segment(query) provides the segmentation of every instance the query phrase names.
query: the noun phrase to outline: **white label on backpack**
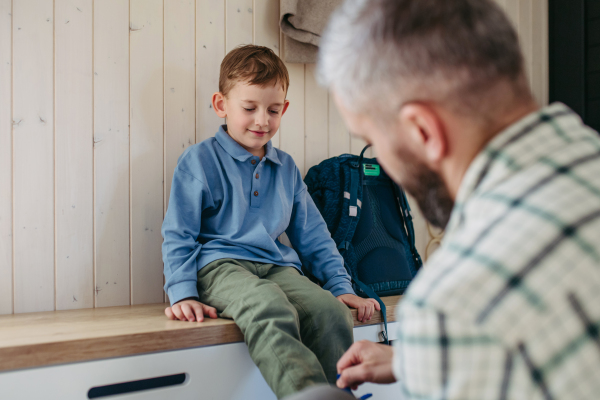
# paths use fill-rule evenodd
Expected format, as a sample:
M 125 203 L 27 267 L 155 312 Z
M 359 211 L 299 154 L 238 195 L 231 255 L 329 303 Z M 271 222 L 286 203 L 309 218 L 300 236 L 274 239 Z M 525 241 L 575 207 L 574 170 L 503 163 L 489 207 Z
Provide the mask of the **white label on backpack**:
M 344 192 L 344 198 L 348 199 L 352 198 L 351 197 L 349 192 Z M 362 203 L 361 201 L 357 199 L 357 203 L 358 207 L 361 207 L 362 209 Z
M 350 206 L 349 209 L 349 215 L 352 217 L 356 217 L 357 215 L 357 207 L 355 206 Z

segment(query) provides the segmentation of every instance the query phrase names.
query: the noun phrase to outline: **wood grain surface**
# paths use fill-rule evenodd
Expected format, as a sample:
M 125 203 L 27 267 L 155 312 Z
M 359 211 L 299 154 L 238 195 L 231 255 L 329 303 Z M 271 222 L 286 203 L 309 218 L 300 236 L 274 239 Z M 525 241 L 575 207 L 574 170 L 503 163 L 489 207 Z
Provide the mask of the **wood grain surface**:
M 200 346 L 215 345 L 243 341 L 243 337 L 239 329 L 232 320 L 224 319 L 208 320 L 201 322 L 171 321 L 166 318 L 164 311 L 168 303 L 140 305 L 16 314 L 0 316 L 0 371 L 28 368 L 161 351 L 174 350 Z M 401 295 L 383 298 L 387 308 L 388 323 L 394 321 L 394 309 Z M 356 310 L 352 310 L 356 326 L 381 323 L 381 313 L 377 313 L 368 323 L 361 323 L 356 320 Z

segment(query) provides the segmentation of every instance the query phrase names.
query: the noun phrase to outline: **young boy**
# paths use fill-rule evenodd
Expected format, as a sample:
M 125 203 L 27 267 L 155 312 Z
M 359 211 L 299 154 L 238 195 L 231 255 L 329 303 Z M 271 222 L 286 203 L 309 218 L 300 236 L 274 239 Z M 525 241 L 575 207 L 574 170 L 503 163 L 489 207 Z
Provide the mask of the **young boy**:
M 219 90 L 212 98 L 213 107 L 219 118 L 227 118 L 227 125 L 222 125 L 214 137 L 188 148 L 180 157 L 174 173 L 169 205 L 162 228 L 165 287 L 172 305 L 164 311 L 170 319 L 203 321 L 203 316 L 232 318 L 243 332 L 251 356 L 269 385 L 279 398 L 318 383 L 335 383 L 337 361 L 353 342 L 353 322 L 347 306 L 358 308 L 359 320 L 368 320 L 379 306 L 374 300 L 360 298 L 354 294 L 349 276 L 324 221 L 307 191 L 300 172 L 289 155 L 273 147 L 270 140 L 277 131 L 282 117 L 290 103 L 285 99 L 289 83 L 286 66 L 269 48 L 247 44 L 228 53 L 221 64 Z M 301 274 L 302 264 L 323 284 L 323 290 Z M 284 231 L 295 249 L 282 245 L 277 239 Z

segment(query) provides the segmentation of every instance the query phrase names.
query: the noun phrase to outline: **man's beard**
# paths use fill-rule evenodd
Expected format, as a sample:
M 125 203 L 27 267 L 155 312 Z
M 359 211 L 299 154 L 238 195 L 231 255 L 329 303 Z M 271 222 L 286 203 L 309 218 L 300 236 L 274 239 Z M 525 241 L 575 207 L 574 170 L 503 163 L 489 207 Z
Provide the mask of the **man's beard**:
M 405 182 L 401 185 L 410 195 L 414 197 L 425 219 L 434 226 L 444 230 L 450 218 L 454 203 L 444 182 L 438 174 L 419 161 L 411 154 L 407 151 L 401 151 L 400 157 L 406 167 Z

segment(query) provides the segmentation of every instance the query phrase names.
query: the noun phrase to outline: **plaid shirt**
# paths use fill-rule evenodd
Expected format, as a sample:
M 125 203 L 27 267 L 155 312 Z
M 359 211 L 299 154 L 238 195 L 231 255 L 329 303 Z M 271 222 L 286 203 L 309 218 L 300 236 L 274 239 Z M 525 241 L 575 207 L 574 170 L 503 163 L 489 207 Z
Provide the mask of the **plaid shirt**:
M 463 179 L 442 245 L 412 283 L 398 310 L 398 338 L 394 344 L 394 371 L 407 399 L 600 399 L 600 135 L 584 125 L 576 114 L 562 104 L 556 103 L 527 116 L 496 136 L 473 161 Z

